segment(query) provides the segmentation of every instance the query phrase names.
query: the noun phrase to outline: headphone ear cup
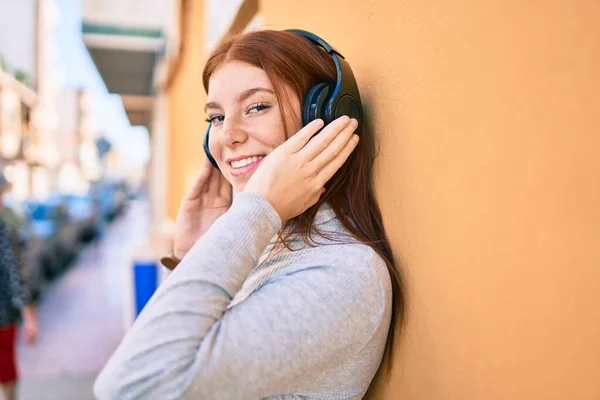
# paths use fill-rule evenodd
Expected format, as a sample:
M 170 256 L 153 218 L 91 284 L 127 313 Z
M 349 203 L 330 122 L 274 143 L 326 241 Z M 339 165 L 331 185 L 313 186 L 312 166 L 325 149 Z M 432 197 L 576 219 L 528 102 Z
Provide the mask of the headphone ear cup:
M 310 88 L 304 98 L 303 105 L 302 120 L 303 118 L 303 125 L 306 125 L 315 119 L 322 118 L 321 111 L 322 101 L 320 101 L 323 90 L 328 88 L 329 85 L 326 83 L 320 83 Z
M 211 127 L 211 124 L 209 124 L 207 129 L 205 133 L 203 147 L 205 153 L 207 157 L 213 166 L 218 170 L 219 170 L 219 168 L 217 164 L 210 151 L 209 144 L 209 135 Z
M 329 102 L 331 94 L 334 89 L 334 85 L 326 84 L 326 86 L 320 91 L 315 94 L 316 98 L 313 100 L 316 102 L 318 113 L 318 118 L 324 119 L 323 120 L 326 126 L 328 124 L 335 119 L 330 111 L 326 107 Z

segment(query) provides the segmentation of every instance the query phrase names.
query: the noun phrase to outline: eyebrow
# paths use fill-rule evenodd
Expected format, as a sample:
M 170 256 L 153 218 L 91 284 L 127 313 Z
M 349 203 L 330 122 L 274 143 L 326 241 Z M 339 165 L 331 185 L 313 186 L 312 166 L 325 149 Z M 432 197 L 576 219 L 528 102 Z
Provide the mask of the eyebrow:
M 238 98 L 238 102 L 242 102 L 243 101 L 254 94 L 258 92 L 266 92 L 271 94 L 275 94 L 276 93 L 272 90 L 267 88 L 261 87 L 257 87 L 249 89 L 248 89 L 242 92 Z M 208 108 L 221 108 L 219 104 L 215 102 L 207 102 L 204 108 L 205 113 Z

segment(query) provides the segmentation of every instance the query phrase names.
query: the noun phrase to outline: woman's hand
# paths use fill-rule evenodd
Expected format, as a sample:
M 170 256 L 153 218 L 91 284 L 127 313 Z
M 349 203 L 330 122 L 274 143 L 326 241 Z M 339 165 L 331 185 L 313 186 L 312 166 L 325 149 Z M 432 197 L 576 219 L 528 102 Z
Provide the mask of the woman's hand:
M 258 194 L 265 198 L 277 211 L 282 221 L 286 221 L 302 213 L 316 203 L 325 190 L 324 185 L 344 163 L 354 149 L 358 142 L 358 136 L 352 133 L 357 129 L 357 121 L 344 116 L 333 121 L 311 140 L 313 136 L 323 125 L 323 121 L 319 119 L 311 122 L 267 156 L 246 184 L 244 191 Z
M 210 228 L 214 221 L 228 210 L 232 202 L 232 187 L 220 172 L 206 158 L 203 163 L 199 174 L 191 188 L 182 201 L 176 222 L 173 255 L 179 259 L 183 257 L 203 234 Z

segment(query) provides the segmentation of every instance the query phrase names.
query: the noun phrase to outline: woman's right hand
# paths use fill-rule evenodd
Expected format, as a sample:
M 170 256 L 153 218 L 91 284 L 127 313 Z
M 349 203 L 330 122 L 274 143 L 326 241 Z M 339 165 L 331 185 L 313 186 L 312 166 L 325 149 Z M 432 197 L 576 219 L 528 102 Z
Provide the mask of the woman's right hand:
M 173 255 L 181 260 L 196 242 L 212 225 L 214 221 L 228 210 L 232 202 L 232 187 L 222 174 L 205 158 L 198 176 L 182 201 L 176 222 Z

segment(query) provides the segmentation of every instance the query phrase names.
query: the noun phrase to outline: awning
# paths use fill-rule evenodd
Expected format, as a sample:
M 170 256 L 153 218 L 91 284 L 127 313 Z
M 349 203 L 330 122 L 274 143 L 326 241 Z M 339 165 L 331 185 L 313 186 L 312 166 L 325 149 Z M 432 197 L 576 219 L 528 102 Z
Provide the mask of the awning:
M 154 73 L 157 62 L 164 50 L 165 40 L 161 29 L 150 29 L 128 28 L 84 22 L 82 26 L 83 40 L 94 62 L 110 93 L 122 95 L 125 108 L 132 125 L 144 125 L 149 127 L 152 113 L 152 97 L 154 93 Z

